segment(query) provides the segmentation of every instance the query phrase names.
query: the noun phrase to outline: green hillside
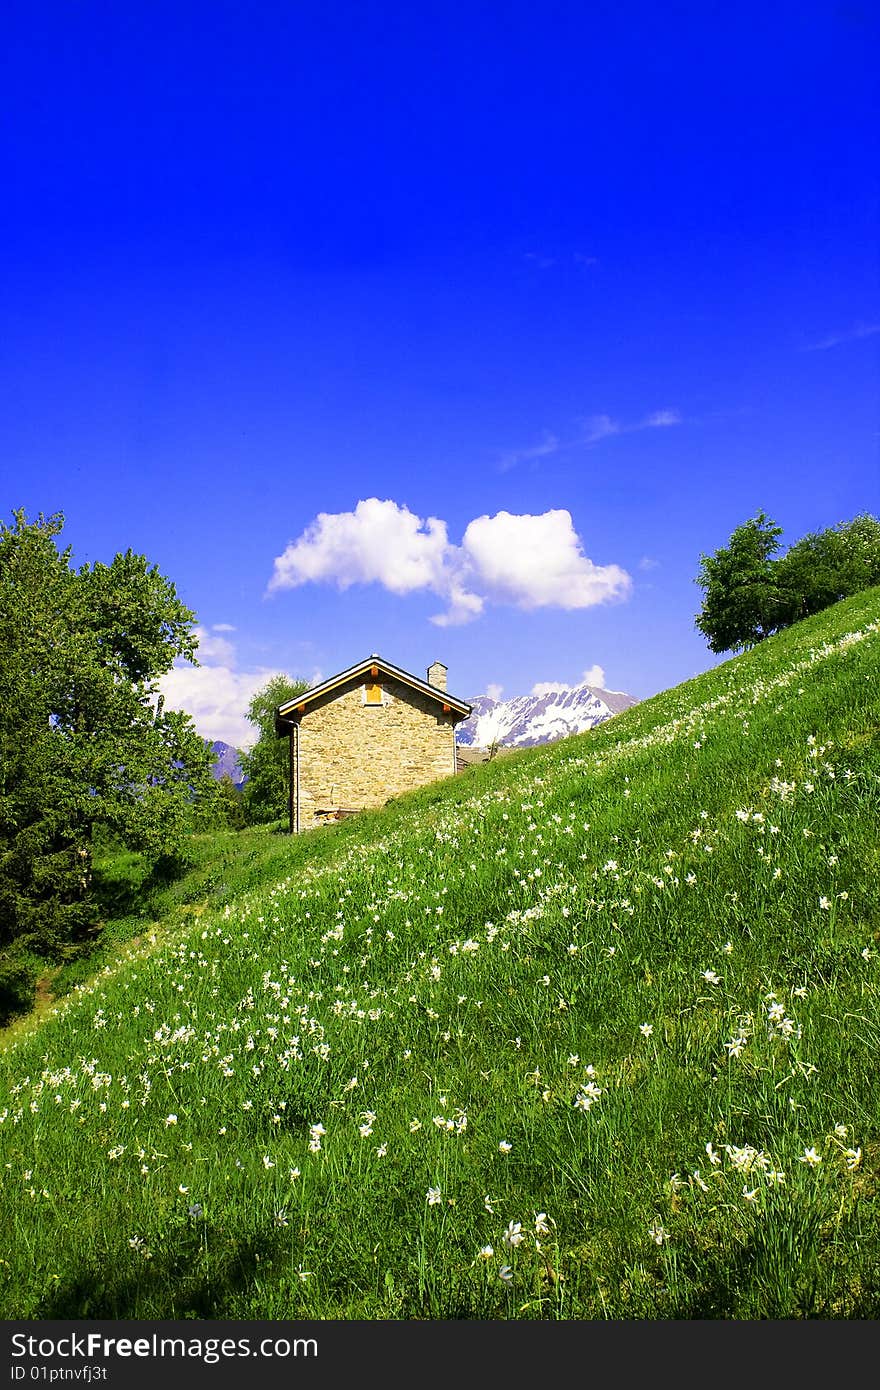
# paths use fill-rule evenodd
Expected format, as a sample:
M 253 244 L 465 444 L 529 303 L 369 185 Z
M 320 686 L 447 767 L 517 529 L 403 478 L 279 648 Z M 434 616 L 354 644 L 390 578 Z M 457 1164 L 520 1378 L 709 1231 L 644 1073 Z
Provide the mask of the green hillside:
M 580 736 L 482 765 L 372 813 L 302 836 L 217 837 L 225 869 L 106 969 L 28 1027 L 10 1030 L 0 1067 L 0 1313 L 4 1317 L 456 1319 L 876 1318 L 880 1313 L 880 834 L 880 590 L 872 589 L 786 631 L 747 653 Z

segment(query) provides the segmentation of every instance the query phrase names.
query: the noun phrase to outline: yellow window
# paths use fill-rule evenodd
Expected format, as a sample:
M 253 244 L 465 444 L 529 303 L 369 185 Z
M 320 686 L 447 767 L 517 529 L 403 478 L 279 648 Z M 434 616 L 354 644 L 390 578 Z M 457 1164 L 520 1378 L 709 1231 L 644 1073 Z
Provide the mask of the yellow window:
M 381 685 L 377 683 L 373 684 L 367 684 L 365 687 L 365 704 L 370 705 L 382 705 L 383 701 L 383 694 Z

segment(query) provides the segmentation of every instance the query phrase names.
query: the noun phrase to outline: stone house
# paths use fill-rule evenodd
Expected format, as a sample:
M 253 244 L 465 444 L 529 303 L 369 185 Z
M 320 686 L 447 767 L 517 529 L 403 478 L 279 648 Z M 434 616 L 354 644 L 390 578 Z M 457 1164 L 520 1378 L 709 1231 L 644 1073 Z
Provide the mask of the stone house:
M 389 798 L 456 773 L 455 726 L 471 714 L 471 706 L 446 691 L 447 666 L 437 661 L 428 669 L 425 681 L 374 654 L 277 707 L 275 714 L 276 735 L 290 739 L 290 832 L 294 833 L 363 809 L 383 805 Z

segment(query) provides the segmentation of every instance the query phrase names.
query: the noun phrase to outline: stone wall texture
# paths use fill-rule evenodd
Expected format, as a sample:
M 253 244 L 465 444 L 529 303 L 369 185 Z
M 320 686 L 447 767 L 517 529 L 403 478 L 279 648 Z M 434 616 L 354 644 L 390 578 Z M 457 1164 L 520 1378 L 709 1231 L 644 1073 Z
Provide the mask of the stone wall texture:
M 380 675 L 383 704 L 364 704 L 364 678 L 350 681 L 307 708 L 301 719 L 299 735 L 299 829 L 305 829 L 324 818 L 319 813 L 339 809 L 351 810 L 382 806 L 389 798 L 455 773 L 455 715 L 442 713 L 442 705 L 404 683 Z

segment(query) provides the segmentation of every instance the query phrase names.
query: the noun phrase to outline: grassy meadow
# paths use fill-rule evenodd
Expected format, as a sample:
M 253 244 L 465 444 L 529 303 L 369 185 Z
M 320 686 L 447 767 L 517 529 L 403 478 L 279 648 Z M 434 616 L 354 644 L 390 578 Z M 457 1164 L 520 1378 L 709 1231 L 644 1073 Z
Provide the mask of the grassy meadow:
M 33 1017 L 5 1030 L 0 1053 L 0 1314 L 5 1318 L 513 1319 L 878 1318 L 880 1302 L 880 589 L 861 594 L 583 735 L 493 761 L 354 819 L 295 838 L 259 831 L 198 837 L 190 876 L 169 888 L 153 921 L 127 903 L 95 974 Z

